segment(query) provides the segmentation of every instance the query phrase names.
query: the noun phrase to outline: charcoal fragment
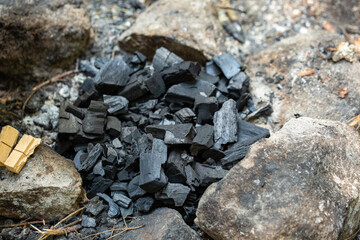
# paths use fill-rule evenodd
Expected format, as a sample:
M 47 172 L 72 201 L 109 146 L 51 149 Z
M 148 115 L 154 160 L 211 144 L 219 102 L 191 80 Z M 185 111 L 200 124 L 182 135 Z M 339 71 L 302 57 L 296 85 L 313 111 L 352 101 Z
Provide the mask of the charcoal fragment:
M 105 64 L 109 62 L 109 60 L 107 59 L 97 57 L 96 59 L 95 57 L 94 65 L 96 68 L 101 69 Z
M 127 191 L 128 185 L 128 183 L 126 182 L 119 182 L 118 181 L 114 182 L 110 187 L 110 190 L 113 191 Z
M 81 162 L 79 168 L 77 168 L 78 171 L 82 171 L 87 172 L 94 166 L 98 159 L 101 155 L 103 151 L 103 150 L 102 146 L 98 143 L 97 143 L 88 154 L 86 158 L 85 158 L 83 162 Z
M 106 63 L 101 69 L 96 76 L 94 80 L 97 90 L 103 93 L 110 94 L 115 93 L 123 87 L 128 83 L 129 77 L 131 70 L 127 64 L 123 60 L 123 59 L 118 56 Z
M 85 74 L 87 76 L 91 77 L 95 77 L 96 75 L 99 71 L 99 70 L 92 65 L 91 62 L 90 62 L 86 60 L 81 60 L 79 66 L 79 70 Z
M 205 69 L 206 73 L 212 76 L 218 77 L 221 73 L 221 71 L 217 65 L 212 61 L 208 61 L 207 63 L 206 61 L 206 65 Z
M 95 219 L 90 217 L 86 215 L 82 215 L 82 217 L 81 226 L 86 227 L 96 227 L 96 221 Z
M 196 117 L 195 113 L 189 108 L 182 108 L 182 109 L 176 112 L 175 115 L 179 118 L 182 123 L 188 123 L 193 122 Z
M 84 95 L 79 96 L 75 102 L 74 101 L 74 106 L 86 108 L 88 107 L 91 101 L 91 100 L 95 100 L 98 96 L 99 94 L 95 88 L 93 88 L 91 89 L 83 94 Z
M 222 144 L 232 143 L 237 141 L 237 113 L 236 104 L 234 100 L 230 99 L 224 103 L 221 109 L 214 114 L 214 140 L 217 146 L 217 148 L 220 148 Z
M 268 104 L 258 109 L 247 116 L 246 119 L 248 121 L 258 118 L 262 116 L 268 116 L 273 112 L 272 105 L 270 104 Z
M 182 160 L 181 155 L 181 151 L 177 150 L 174 150 L 170 152 L 166 165 L 165 172 L 165 173 L 168 178 L 169 182 L 174 183 L 181 183 L 185 184 L 186 183 L 186 179 L 185 168 L 186 163 Z
M 200 186 L 200 180 L 198 175 L 190 165 L 187 165 L 186 167 L 185 165 L 186 182 L 189 187 L 190 185 L 191 190 L 194 191 L 195 191 L 195 188 Z
M 120 140 L 118 139 L 120 138 L 116 138 L 114 139 L 113 139 L 112 143 L 115 148 L 117 149 L 121 149 L 122 148 L 122 144 Z M 121 122 L 120 125 L 121 127 Z
M 206 124 L 207 125 L 200 126 L 195 130 L 197 130 L 197 134 L 193 140 L 193 142 L 190 149 L 192 155 L 198 155 L 198 153 L 202 150 L 208 149 L 212 147 L 214 143 L 213 140 L 214 127 L 210 125 Z
M 165 96 L 165 100 L 171 103 L 172 102 L 177 103 L 182 105 L 187 104 L 193 104 L 197 96 L 202 95 L 207 97 L 215 95 L 216 89 L 215 85 L 211 84 L 211 83 L 200 80 L 197 81 L 190 82 L 186 82 L 174 85 L 169 88 Z
M 183 59 L 171 52 L 167 49 L 163 47 L 157 49 L 153 58 L 152 63 L 155 70 L 159 72 L 164 69 L 164 68 L 169 67 L 177 63 L 179 63 L 183 61 Z
M 98 193 L 102 193 L 106 191 L 112 184 L 114 182 L 110 179 L 107 179 L 100 176 L 94 178 L 92 185 L 90 189 L 87 193 L 88 198 L 90 198 L 90 199 L 96 196 L 97 194 Z
M 108 202 L 109 206 L 108 215 L 111 219 L 112 218 L 120 216 L 121 213 L 120 208 L 112 199 L 112 198 L 107 195 L 102 193 L 99 193 L 96 195 L 102 198 L 107 202 Z
M 93 169 L 93 174 L 96 175 L 105 176 L 105 171 L 102 164 L 102 161 L 98 161 L 95 165 Z
M 104 128 L 107 112 L 108 105 L 102 102 L 92 100 L 85 115 L 82 126 L 82 130 L 85 132 L 83 133 L 100 135 L 104 134 Z
M 270 133 L 268 129 L 257 126 L 254 124 L 247 122 L 243 120 L 238 120 L 238 142 L 243 141 L 254 138 L 258 140 L 262 138 L 266 138 L 270 136 Z
M 198 76 L 198 80 L 200 80 L 208 82 L 215 85 L 216 84 L 219 82 L 220 78 L 218 76 L 214 76 L 209 74 L 205 71 L 201 71 L 199 75 Z
M 133 200 L 135 200 L 140 197 L 145 195 L 146 193 L 146 191 L 141 188 L 140 189 L 139 182 L 140 177 L 141 176 L 137 175 L 129 182 L 127 192 L 128 190 L 129 197 Z
M 123 127 L 121 131 L 121 137 L 122 141 L 126 142 L 127 143 L 131 144 L 133 140 L 135 141 L 141 137 L 141 135 L 137 127 Z
M 154 98 L 157 98 L 163 95 L 166 91 L 165 83 L 164 82 L 160 74 L 161 73 L 155 72 L 153 75 L 145 80 L 146 87 L 148 88 Z
M 118 155 L 117 151 L 113 148 L 112 147 L 108 147 L 107 150 L 107 158 L 105 159 L 105 163 L 110 165 L 114 165 L 114 163 L 116 163 L 118 159 Z
M 222 151 L 213 147 L 209 149 L 203 151 L 202 156 L 205 159 L 211 158 L 217 161 L 221 160 L 225 155 L 226 154 Z
M 71 136 L 75 135 L 79 132 L 81 128 L 81 124 L 79 122 L 76 117 L 71 114 L 68 114 L 68 118 L 59 117 L 58 128 L 58 135 L 59 139 L 66 139 Z
M 125 97 L 119 96 L 103 95 L 104 103 L 105 103 L 110 107 L 106 110 L 108 110 L 108 113 L 116 115 L 116 114 L 125 113 L 127 112 L 129 102 Z
M 117 171 L 117 167 L 115 166 L 109 165 L 104 166 L 103 168 L 105 172 L 105 177 L 110 179 L 114 179 L 116 175 Z
M 231 35 L 234 39 L 238 40 L 240 43 L 244 43 L 245 42 L 245 38 L 244 33 L 240 24 L 238 21 L 225 21 L 223 24 L 223 26 L 227 33 Z
M 182 83 L 180 82 L 192 81 L 196 80 L 196 78 L 200 71 L 200 67 L 199 63 L 195 62 L 187 61 L 182 61 L 184 62 L 177 63 L 161 71 L 161 76 L 167 88 L 175 84 Z
M 212 183 L 220 180 L 226 175 L 227 171 L 223 169 L 219 166 L 210 166 L 195 162 L 195 164 L 194 169 L 197 174 L 199 180 L 200 186 L 205 187 L 209 186 Z
M 85 206 L 85 211 L 86 213 L 90 213 L 94 216 L 97 216 L 104 210 L 105 206 L 99 198 L 100 197 L 96 196 L 91 199 L 90 200 Z
M 87 78 L 87 80 L 86 78 L 80 87 L 83 91 L 87 92 L 94 88 L 95 88 L 95 86 L 94 79 L 90 78 Z
M 107 116 L 106 121 L 106 131 L 109 135 L 113 137 L 117 137 L 120 136 L 121 130 L 121 122 L 117 117 L 111 116 Z M 121 146 L 121 141 L 120 144 Z M 116 144 L 118 144 L 117 142 Z
M 155 138 L 164 139 L 165 144 L 191 144 L 192 140 L 195 135 L 195 131 L 192 124 L 188 123 L 187 124 L 165 125 L 150 125 L 145 128 L 146 133 L 151 133 Z
M 240 94 L 241 95 L 245 93 L 248 89 L 250 79 L 246 73 L 244 72 L 239 72 L 239 73 L 232 77 L 230 80 L 227 88 L 230 90 L 235 90 L 239 92 Z
M 216 97 L 205 97 L 201 95 L 200 95 L 195 98 L 194 108 L 197 115 L 197 122 L 198 124 L 211 123 L 213 122 L 213 118 L 214 114 L 218 109 L 218 102 Z
M 121 215 L 123 218 L 127 218 L 129 216 L 133 214 L 133 212 L 134 208 L 132 203 L 131 202 L 128 208 L 125 208 L 120 206 Z
M 76 154 L 73 161 L 77 170 L 81 169 L 81 163 L 84 162 L 88 155 L 88 153 L 86 153 L 82 150 L 79 150 Z
M 127 170 L 125 169 L 123 169 L 117 173 L 117 179 L 120 181 L 127 181 L 131 180 L 131 179 Z
M 132 75 L 129 81 L 125 87 L 117 94 L 124 97 L 129 101 L 133 101 L 147 94 L 149 91 L 145 83 L 149 78 L 151 78 L 150 70 L 148 68 L 144 68 L 146 69 L 141 70 L 136 73 Z
M 161 191 L 156 193 L 155 195 L 155 199 L 159 200 L 165 203 L 165 204 L 174 205 L 177 207 L 181 207 L 184 203 L 190 191 L 190 188 L 184 185 L 177 183 L 168 183 Z
M 148 196 L 146 197 L 142 197 L 136 200 L 135 205 L 138 211 L 144 213 L 148 213 L 151 209 L 155 201 L 152 197 Z
M 128 208 L 131 202 L 131 199 L 127 197 L 127 196 L 120 192 L 115 192 L 112 197 L 113 201 L 118 205 L 121 207 Z
M 213 57 L 213 59 L 216 64 L 221 70 L 227 79 L 229 79 L 236 75 L 236 74 L 240 72 L 240 70 L 241 66 L 233 56 L 229 53 L 224 53 L 220 55 Z
M 67 107 L 66 105 L 65 111 L 72 114 L 78 118 L 80 119 L 84 119 L 86 110 L 84 109 L 79 108 L 71 104 L 67 104 Z

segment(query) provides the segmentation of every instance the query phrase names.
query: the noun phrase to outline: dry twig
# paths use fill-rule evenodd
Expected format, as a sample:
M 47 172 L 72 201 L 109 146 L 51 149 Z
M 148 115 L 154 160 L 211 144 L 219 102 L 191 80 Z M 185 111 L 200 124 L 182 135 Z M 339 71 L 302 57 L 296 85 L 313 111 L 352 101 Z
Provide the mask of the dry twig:
M 0 228 L 8 228 L 13 227 L 24 226 L 32 224 L 40 224 L 44 222 L 42 221 L 32 221 L 30 222 L 26 222 L 15 224 L 4 225 L 0 225 Z
M 315 73 L 315 70 L 313 69 L 307 69 L 303 72 L 299 72 L 298 75 L 298 77 L 302 77 L 311 75 Z

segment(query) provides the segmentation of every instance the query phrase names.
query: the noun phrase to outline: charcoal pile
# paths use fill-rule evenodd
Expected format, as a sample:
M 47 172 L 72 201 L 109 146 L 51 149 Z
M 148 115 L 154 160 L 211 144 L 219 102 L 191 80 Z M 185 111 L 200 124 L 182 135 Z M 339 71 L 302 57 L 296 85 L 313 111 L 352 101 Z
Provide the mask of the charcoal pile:
M 239 63 L 231 54 L 225 53 L 215 57 L 202 68 L 197 62 L 185 61 L 164 47 L 157 49 L 150 66 L 143 54 L 136 52 L 132 55 L 117 56 L 110 60 L 97 58 L 93 64 L 87 61 L 81 63 L 80 68 L 88 77 L 81 87 L 83 92 L 74 103 L 65 103 L 61 106 L 59 116 L 57 151 L 73 160 L 84 181 L 84 186 L 89 199 L 102 199 L 108 206 L 108 217 L 123 217 L 147 213 L 152 209 L 165 206 L 177 209 L 183 216 L 185 221 L 191 225 L 195 216 L 196 207 L 202 194 L 210 184 L 223 178 L 229 169 L 243 158 L 252 144 L 263 138 L 269 137 L 269 131 L 244 120 L 271 113 L 271 106 L 266 109 L 255 109 L 248 90 L 250 80 L 245 71 L 245 66 Z M 89 211 L 94 215 L 99 213 L 94 205 Z

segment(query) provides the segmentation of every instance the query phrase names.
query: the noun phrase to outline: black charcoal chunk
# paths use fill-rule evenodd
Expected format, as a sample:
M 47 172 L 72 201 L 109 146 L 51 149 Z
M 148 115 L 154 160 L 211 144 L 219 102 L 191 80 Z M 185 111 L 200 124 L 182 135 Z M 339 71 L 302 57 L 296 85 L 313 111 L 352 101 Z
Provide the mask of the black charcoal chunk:
M 205 187 L 209 186 L 212 183 L 220 180 L 226 175 L 227 171 L 228 170 L 225 170 L 219 166 L 210 166 L 198 163 L 199 162 L 196 162 L 194 168 L 194 169 L 197 174 L 200 184 L 200 186 Z
M 95 219 L 90 217 L 86 215 L 82 215 L 82 217 L 81 226 L 86 227 L 96 227 L 96 221 Z
M 170 152 L 166 165 L 165 172 L 165 173 L 168 178 L 169 182 L 174 183 L 181 183 L 185 184 L 187 179 L 186 176 L 185 169 L 186 163 L 181 157 L 182 152 L 179 150 L 174 150 Z
M 93 197 L 95 198 L 90 199 L 90 200 L 85 206 L 85 211 L 86 213 L 90 213 L 94 216 L 97 216 L 104 210 L 105 206 L 101 200 L 100 200 L 98 196 Z
M 72 114 L 78 118 L 80 119 L 84 119 L 86 110 L 84 109 L 79 108 L 71 104 L 67 104 L 67 107 L 66 105 L 65 111 Z
M 74 105 L 78 107 L 82 107 L 87 108 L 89 105 L 91 101 L 91 100 L 95 100 L 98 96 L 99 95 L 96 89 L 94 88 L 91 89 L 78 97 L 76 101 L 75 100 Z
M 58 127 L 58 133 L 59 139 L 65 139 L 70 136 L 72 136 L 76 134 L 80 131 L 81 127 L 81 125 L 77 119 L 76 118 L 76 117 L 69 113 L 68 118 L 59 118 Z
M 91 62 L 90 62 L 86 60 L 84 60 L 80 61 L 80 63 L 79 70 L 85 74 L 86 76 L 95 77 L 96 75 L 99 71 L 99 70 L 92 65 Z
M 130 178 L 128 171 L 125 169 L 123 169 L 117 173 L 117 179 L 120 181 L 127 181 L 131 180 L 131 176 Z
M 236 102 L 232 99 L 230 99 L 224 103 L 221 109 L 214 114 L 214 139 L 216 148 L 220 149 L 221 145 L 236 142 L 237 140 L 237 115 Z
M 88 155 L 88 153 L 85 153 L 83 150 L 79 150 L 76 154 L 73 161 L 77 170 L 81 169 L 81 163 L 84 162 Z
M 200 95 L 195 98 L 194 108 L 197 115 L 197 122 L 198 124 L 211 123 L 213 122 L 213 118 L 214 114 L 218 109 L 218 102 L 216 97 L 205 97 L 201 95 Z
M 118 155 L 117 151 L 113 148 L 112 147 L 108 147 L 107 150 L 107 156 L 105 160 L 104 159 L 105 163 L 105 164 L 114 165 L 118 160 Z
M 94 88 L 95 88 L 95 86 L 94 79 L 90 78 L 89 78 L 85 79 L 85 80 L 80 87 L 83 91 L 87 92 Z
M 197 133 L 190 148 L 191 154 L 197 156 L 200 151 L 211 148 L 213 145 L 214 144 L 213 139 L 214 127 L 211 125 L 205 124 L 207 125 L 200 126 L 196 129 Z
M 87 193 L 88 198 L 90 198 L 90 199 L 96 196 L 98 192 L 99 193 L 103 193 L 104 192 L 112 185 L 113 181 L 109 179 L 104 178 L 100 176 L 95 178 L 94 179 L 92 185 L 90 189 Z
M 108 105 L 102 102 L 92 100 L 85 115 L 82 126 L 82 130 L 85 132 L 83 133 L 100 135 L 104 134 L 104 128 L 107 112 Z
M 165 83 L 164 82 L 160 74 L 161 73 L 155 72 L 153 75 L 145 80 L 146 87 L 148 88 L 154 98 L 157 98 L 163 95 L 166 91 Z
M 166 163 L 167 157 L 167 147 L 163 140 L 158 139 L 154 139 L 153 142 L 152 153 L 141 153 L 140 158 L 140 178 L 139 183 L 141 188 L 150 193 L 154 193 L 161 189 L 164 185 L 165 186 L 168 180 L 161 166 Z
M 108 62 L 104 65 L 96 76 L 94 80 L 97 90 L 103 93 L 110 94 L 115 93 L 123 87 L 128 83 L 129 77 L 131 70 L 127 64 L 123 60 L 123 59 L 118 56 Z
M 115 166 L 109 165 L 104 166 L 103 168 L 105 172 L 105 177 L 110 179 L 114 179 L 116 176 L 117 171 L 117 167 Z
M 191 144 L 193 139 L 195 135 L 195 131 L 192 124 L 190 123 L 186 123 L 188 124 L 165 125 L 150 125 L 145 128 L 146 133 L 150 133 L 156 138 L 163 139 L 166 144 Z
M 161 75 L 166 87 L 169 87 L 175 84 L 188 81 L 194 81 L 199 73 L 201 68 L 199 63 L 195 62 L 188 61 L 184 61 L 179 63 L 178 63 L 171 66 L 161 71 Z
M 109 206 L 108 215 L 111 219 L 112 218 L 120 216 L 121 213 L 120 208 L 112 199 L 112 198 L 107 195 L 102 193 L 99 193 L 96 195 L 102 198 L 107 202 L 108 202 Z
M 215 85 L 211 84 L 211 83 L 200 80 L 197 81 L 190 82 L 186 82 L 174 85 L 169 88 L 165 96 L 165 100 L 171 103 L 176 103 L 181 105 L 186 104 L 193 104 L 197 96 L 202 95 L 207 97 L 215 95 L 216 89 Z
M 121 149 L 122 148 L 122 144 L 119 138 L 116 138 L 112 140 L 112 142 L 113 146 L 117 149 Z M 120 131 L 119 132 L 120 134 Z
M 247 122 L 243 120 L 238 120 L 238 142 L 243 141 L 250 139 L 254 137 L 258 139 L 258 140 L 265 137 L 266 138 L 270 136 L 270 133 L 268 129 L 257 126 L 251 123 Z
M 127 191 L 129 195 L 130 198 L 134 200 L 140 197 L 145 195 L 146 193 L 146 191 L 141 188 L 140 189 L 139 182 L 140 177 L 141 176 L 137 175 L 129 182 Z
M 229 93 L 229 91 L 227 87 L 228 85 L 228 80 L 226 78 L 222 77 L 219 81 L 217 85 L 217 89 L 222 93 L 228 95 Z
M 152 63 L 155 70 L 159 72 L 160 71 L 167 67 L 169 67 L 177 63 L 179 63 L 183 61 L 183 59 L 171 52 L 167 49 L 163 47 L 162 47 L 158 49 L 157 49 L 153 58 L 153 59 Z
M 240 111 L 246 106 L 248 101 L 251 97 L 249 93 L 245 93 L 237 100 L 236 105 L 237 108 L 239 112 Z
M 135 205 L 138 211 L 144 213 L 148 213 L 151 209 L 155 201 L 152 197 L 148 196 L 146 197 L 142 197 L 136 200 Z
M 133 140 L 136 141 L 141 137 L 141 134 L 137 128 L 138 127 L 123 127 L 121 131 L 121 137 L 122 141 L 126 142 L 127 143 L 131 144 Z
M 195 191 L 195 188 L 200 186 L 200 180 L 198 175 L 190 165 L 187 165 L 186 167 L 185 165 L 186 182 L 189 187 L 190 185 L 191 190 L 194 191 Z
M 121 215 L 123 218 L 127 218 L 129 216 L 133 214 L 134 208 L 132 203 L 131 203 L 128 208 L 125 208 L 120 206 Z
M 238 40 L 240 43 L 244 43 L 245 42 L 245 38 L 244 33 L 241 26 L 239 22 L 235 21 L 225 21 L 223 24 L 223 26 L 227 33 L 231 35 L 234 39 Z
M 117 137 L 120 136 L 121 130 L 121 122 L 117 117 L 111 116 L 107 116 L 106 123 L 106 133 L 107 131 L 109 135 L 113 137 Z M 120 142 L 120 146 L 121 146 L 121 142 L 119 141 Z M 118 145 L 118 142 L 115 143 Z
M 240 94 L 244 94 L 248 89 L 250 80 L 248 76 L 245 72 L 240 72 L 233 77 L 230 80 L 227 88 L 230 90 L 235 90 L 239 92 Z
M 127 196 L 120 192 L 115 192 L 112 197 L 113 201 L 118 205 L 121 207 L 128 208 L 131 202 L 131 199 L 127 197 Z
M 91 170 L 91 169 L 96 163 L 98 159 L 101 155 L 103 151 L 103 149 L 102 147 L 98 142 L 91 150 L 86 157 L 82 163 L 81 161 L 79 168 L 76 169 L 79 171 L 83 171 L 87 172 Z
M 209 149 L 203 151 L 202 156 L 205 159 L 211 158 L 217 161 L 221 160 L 225 155 L 226 154 L 222 151 L 213 147 Z
M 214 76 L 209 74 L 205 71 L 201 71 L 199 75 L 198 76 L 198 80 L 206 81 L 207 82 L 211 83 L 215 85 L 220 79 L 218 76 Z
M 119 96 L 103 95 L 104 103 L 108 104 L 109 108 L 108 109 L 108 113 L 117 115 L 115 114 L 126 113 L 127 111 L 129 102 L 125 97 Z
M 206 62 L 206 66 L 205 69 L 206 73 L 210 75 L 215 76 L 215 77 L 220 75 L 221 74 L 221 70 L 219 68 L 213 61 L 208 61 L 210 62 Z
M 114 182 L 110 187 L 110 190 L 113 191 L 127 191 L 128 185 L 128 183 L 126 182 L 119 182 L 118 181 Z
M 151 76 L 150 69 L 146 68 L 132 75 L 129 81 L 125 87 L 117 94 L 124 97 L 129 101 L 133 101 L 147 94 L 149 91 L 145 83 Z
M 98 58 L 100 57 L 96 58 L 95 57 L 94 65 L 96 68 L 101 69 L 104 65 L 110 61 L 110 60 L 102 58 Z
M 156 193 L 155 195 L 155 199 L 159 200 L 165 203 L 165 204 L 174 205 L 177 207 L 182 207 L 190 191 L 190 188 L 184 185 L 177 183 L 168 183 L 161 191 Z
M 248 121 L 264 116 L 268 116 L 273 112 L 272 105 L 270 104 L 268 104 L 258 109 L 247 116 L 246 119 Z
M 182 123 L 188 123 L 193 122 L 196 117 L 195 113 L 189 108 L 182 108 L 182 109 L 176 112 L 175 115 L 179 118 Z
M 213 57 L 213 59 L 216 64 L 221 70 L 227 79 L 229 79 L 236 75 L 236 74 L 240 72 L 240 70 L 241 66 L 233 56 L 229 53 L 224 53 L 219 56 L 217 56 Z
M 143 68 L 145 68 L 144 67 L 146 63 L 146 56 L 145 56 L 141 53 L 137 51 L 130 57 L 129 55 L 128 59 L 125 60 L 128 65 L 132 68 L 134 72 L 136 72 Z
M 105 176 L 105 172 L 102 164 L 102 161 L 98 161 L 95 165 L 93 169 L 93 174 L 96 175 Z

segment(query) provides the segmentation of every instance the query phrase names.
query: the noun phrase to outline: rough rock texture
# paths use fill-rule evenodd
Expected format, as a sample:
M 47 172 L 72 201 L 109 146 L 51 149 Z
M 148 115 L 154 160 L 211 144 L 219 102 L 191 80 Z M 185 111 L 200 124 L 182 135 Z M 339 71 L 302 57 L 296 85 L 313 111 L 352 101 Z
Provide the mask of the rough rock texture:
M 279 131 L 272 135 L 269 139 L 263 140 L 253 145 L 247 157 L 230 170 L 228 174 L 220 181 L 211 185 L 205 192 L 199 203 L 195 223 L 215 239 L 346 239 L 356 232 L 360 218 L 360 202 L 359 198 L 360 182 L 360 149 L 359 134 L 353 128 L 342 123 L 328 120 L 316 120 L 309 118 L 292 119 Z
M 180 214 L 175 210 L 167 208 L 158 208 L 150 214 L 144 216 L 138 217 L 128 225 L 128 227 L 145 226 L 141 228 L 134 231 L 128 231 L 122 234 L 116 239 L 139 240 L 147 239 L 148 240 L 194 240 L 200 239 L 199 235 L 185 223 Z
M 83 202 L 87 200 L 85 193 L 82 187 L 82 180 L 73 163 L 73 162 L 61 156 L 45 145 L 40 145 L 35 151 L 19 174 L 14 174 L 8 171 L 4 167 L 0 168 L 0 216 L 11 218 L 25 218 L 48 219 L 56 217 L 62 217 L 78 209 Z
M 339 35 L 324 31 L 320 31 L 307 34 L 300 34 L 290 38 L 286 39 L 251 57 L 247 60 L 248 70 L 247 72 L 250 78 L 250 90 L 254 98 L 255 103 L 260 107 L 269 103 L 273 92 L 273 112 L 270 118 L 270 122 L 280 127 L 296 114 L 306 117 L 344 121 L 350 119 L 359 113 L 360 95 L 360 89 L 357 87 L 360 83 L 360 62 L 357 61 L 352 63 L 341 61 L 335 64 L 332 60 L 322 59 L 331 52 L 326 52 L 325 48 L 331 45 L 335 46 L 341 41 L 345 40 Z M 311 69 L 316 70 L 314 74 L 302 78 L 297 75 L 307 70 L 305 69 Z M 348 88 L 348 93 L 344 99 L 339 97 L 339 90 Z
M 137 50 L 143 53 L 150 59 L 153 57 L 156 49 L 163 46 L 176 54 L 186 60 L 196 61 L 202 63 L 213 54 L 219 54 L 222 48 L 223 30 L 217 19 L 215 9 L 212 0 L 186 0 L 182 1 L 160 0 L 153 4 L 140 15 L 133 26 L 121 35 L 119 43 L 121 48 L 128 51 L 133 52 Z
M 91 32 L 91 23 L 89 18 L 86 14 L 85 10 L 79 9 L 65 1 L 58 0 L 52 1 L 39 0 L 25 2 L 21 1 L 4 1 L 0 6 L 0 81 L 19 80 L 32 80 L 47 77 L 55 71 L 60 69 L 69 67 L 74 61 L 78 57 L 90 46 L 92 41 Z

